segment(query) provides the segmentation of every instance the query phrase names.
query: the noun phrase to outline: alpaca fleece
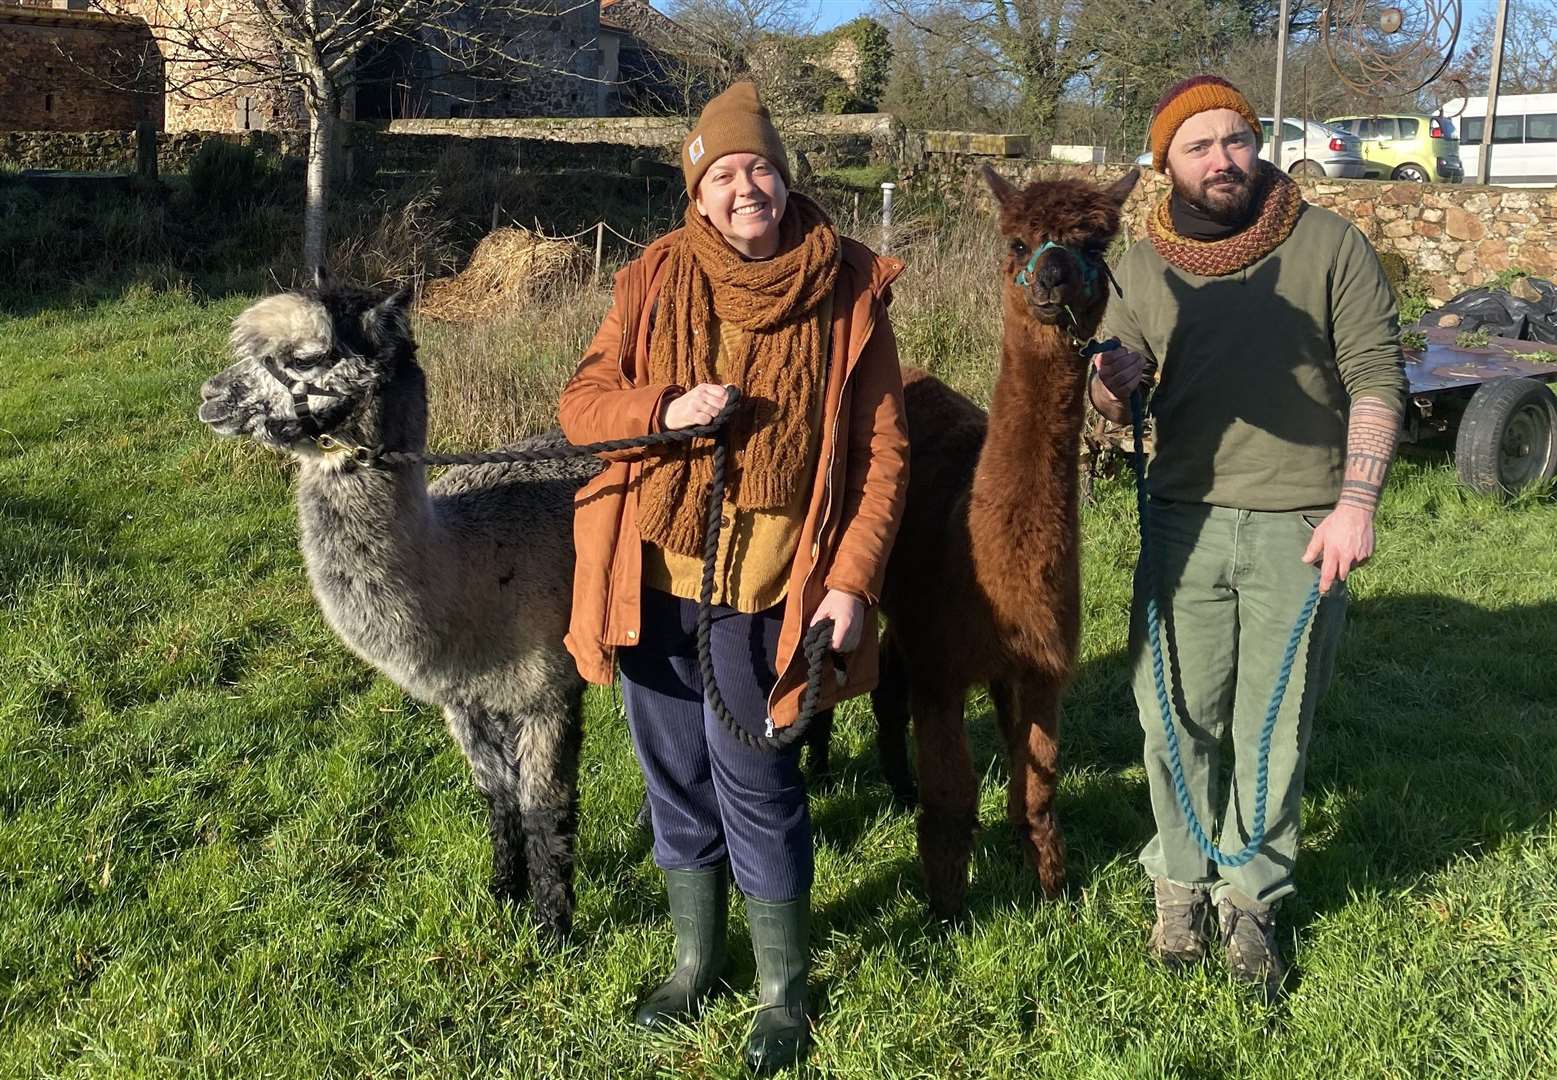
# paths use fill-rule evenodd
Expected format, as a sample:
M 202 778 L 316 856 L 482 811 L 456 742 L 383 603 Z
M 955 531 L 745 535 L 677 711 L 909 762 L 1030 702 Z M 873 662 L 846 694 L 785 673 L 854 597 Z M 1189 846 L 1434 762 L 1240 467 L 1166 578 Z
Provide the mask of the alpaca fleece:
M 1148 233 L 1154 247 L 1164 260 L 1182 270 L 1204 277 L 1223 277 L 1248 267 L 1266 256 L 1290 236 L 1305 203 L 1295 182 L 1268 162 L 1260 161 L 1257 182 L 1261 185 L 1260 204 L 1253 220 L 1245 229 L 1225 239 L 1213 241 L 1197 241 L 1181 236 L 1173 226 L 1171 211 L 1171 194 L 1164 197 L 1154 209 L 1148 221 Z
M 417 452 L 426 448 L 427 394 L 408 321 L 406 292 L 389 297 L 327 280 L 317 286 L 262 299 L 236 318 L 230 340 L 235 362 L 203 386 L 199 416 L 219 436 L 244 437 L 297 458 L 299 539 L 313 592 L 326 621 L 347 647 L 415 698 L 439 707 L 488 807 L 493 893 L 505 901 L 531 897 L 542 940 L 562 940 L 571 929 L 583 684 L 561 642 L 570 617 L 573 495 L 601 466 L 595 459 L 450 468 L 429 485 L 422 466 L 370 468 L 320 452 L 298 421 L 289 389 L 266 370 L 266 360 L 281 367 L 285 382 L 307 381 L 329 394 L 311 399 L 329 434 L 351 444 Z
M 1072 313 L 1068 326 L 1037 314 L 1032 291 L 1013 281 L 1026 256 L 1049 240 L 1077 251 L 1101 251 L 1118 230 L 1120 206 L 1136 181 L 1135 173 L 1108 191 L 1073 179 L 1034 184 L 1019 192 L 989 172 L 1007 253 L 1003 261 L 1003 331 L 999 371 L 988 413 L 929 374 L 910 371 L 905 375 L 905 406 L 911 449 L 908 498 L 881 599 L 889 623 L 883 640 L 881 682 L 873 698 L 883 772 L 899 801 L 919 801 L 918 848 L 932 910 L 951 917 L 963 910 L 978 813 L 978 787 L 964 721 L 968 689 L 987 684 L 1005 745 L 1009 774 L 1007 816 L 1046 895 L 1058 895 L 1064 883 L 1064 844 L 1056 809 L 1060 700 L 1073 670 L 1081 625 L 1078 469 L 1087 367 L 1072 340 L 1093 335 L 1107 303 L 1107 283 L 1083 273 L 1072 254 L 1050 251 L 1039 262 L 1037 278 L 1058 279 L 1049 295 Z M 917 792 L 907 763 L 910 722 L 918 766 Z
M 719 342 L 714 321 L 744 329 L 745 352 L 735 358 L 736 382 L 746 399 L 736 418 L 731 436 L 734 462 L 727 493 L 739 510 L 776 509 L 789 505 L 810 474 L 808 430 L 812 402 L 820 386 L 825 358 L 822 303 L 836 283 L 840 257 L 838 235 L 826 213 L 806 197 L 791 193 L 781 228 L 780 253 L 770 260 L 745 261 L 691 205 L 671 255 L 649 355 L 649 376 L 654 383 L 686 387 L 719 381 L 716 364 Z M 712 469 L 708 443 L 669 446 L 646 460 L 638 513 L 643 538 L 675 553 L 694 556 L 701 552 Z

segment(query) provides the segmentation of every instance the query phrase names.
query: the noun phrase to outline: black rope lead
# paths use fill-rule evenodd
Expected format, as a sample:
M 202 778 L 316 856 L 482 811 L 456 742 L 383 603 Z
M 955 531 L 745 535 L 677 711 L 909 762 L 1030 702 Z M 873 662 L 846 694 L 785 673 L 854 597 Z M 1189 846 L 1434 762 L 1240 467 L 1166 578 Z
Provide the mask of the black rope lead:
M 739 388 L 728 387 L 727 401 L 710 423 L 686 428 L 588 444 L 570 444 L 563 439 L 516 449 L 457 454 L 429 454 L 356 446 L 326 434 L 316 435 L 314 442 L 327 454 L 344 453 L 363 466 L 462 466 L 533 463 L 676 444 L 699 438 L 713 438 L 712 467 L 697 626 L 697 643 L 699 667 L 708 704 L 723 727 L 745 745 L 778 753 L 800 740 L 819 709 L 823 676 L 830 653 L 835 671 L 843 672 L 844 660 L 830 649 L 834 621 L 825 619 L 808 628 L 801 643 L 807 663 L 807 680 L 796 723 L 778 730 L 769 716 L 764 735 L 757 735 L 742 727 L 729 711 L 718 688 L 711 652 L 712 601 L 726 478 L 728 450 L 722 436 L 742 397 Z
M 763 736 L 759 736 L 743 727 L 728 710 L 718 686 L 712 656 L 712 607 L 727 469 L 727 449 L 724 439 L 717 438 L 712 453 L 712 478 L 709 486 L 701 583 L 696 628 L 697 656 L 706 700 L 715 717 L 730 734 L 744 745 L 775 752 L 782 751 L 801 739 L 818 709 L 823 673 L 830 648 L 834 622 L 828 618 L 807 628 L 802 643 L 807 662 L 807 681 L 797 720 L 786 728 L 776 729 L 770 716 Z M 731 400 L 726 406 L 727 412 L 740 392 L 731 386 Z M 841 671 L 841 659 L 835 656 L 834 665 Z

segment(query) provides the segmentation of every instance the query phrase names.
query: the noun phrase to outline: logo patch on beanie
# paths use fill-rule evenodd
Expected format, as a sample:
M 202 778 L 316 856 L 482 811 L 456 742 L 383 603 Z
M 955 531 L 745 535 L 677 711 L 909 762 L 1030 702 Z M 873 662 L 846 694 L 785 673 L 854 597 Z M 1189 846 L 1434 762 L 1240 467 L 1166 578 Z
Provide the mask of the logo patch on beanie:
M 701 134 L 689 144 L 687 151 L 688 156 L 691 162 L 694 166 L 698 164 L 705 153 L 705 150 Z

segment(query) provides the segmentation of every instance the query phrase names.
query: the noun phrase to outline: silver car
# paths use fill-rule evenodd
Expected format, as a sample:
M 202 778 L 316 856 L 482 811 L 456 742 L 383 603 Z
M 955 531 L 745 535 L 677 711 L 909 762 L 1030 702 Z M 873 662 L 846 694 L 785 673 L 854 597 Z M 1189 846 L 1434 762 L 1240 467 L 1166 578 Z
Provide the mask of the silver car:
M 1356 136 L 1316 121 L 1303 121 L 1289 117 L 1284 124 L 1279 163 L 1284 170 L 1296 176 L 1347 178 L 1362 178 L 1366 175 L 1367 164 L 1361 153 L 1361 142 Z M 1262 134 L 1262 157 L 1272 160 L 1271 146 L 1272 118 L 1261 118 Z M 1152 154 L 1148 151 L 1136 158 L 1136 164 L 1144 168 L 1152 167 Z
M 1362 154 L 1361 140 L 1345 131 L 1313 120 L 1306 122 L 1290 117 L 1283 124 L 1279 159 L 1271 154 L 1273 123 L 1271 118 L 1262 117 L 1263 143 L 1262 155 L 1278 162 L 1281 168 L 1295 176 L 1343 178 L 1364 178 L 1368 166 Z

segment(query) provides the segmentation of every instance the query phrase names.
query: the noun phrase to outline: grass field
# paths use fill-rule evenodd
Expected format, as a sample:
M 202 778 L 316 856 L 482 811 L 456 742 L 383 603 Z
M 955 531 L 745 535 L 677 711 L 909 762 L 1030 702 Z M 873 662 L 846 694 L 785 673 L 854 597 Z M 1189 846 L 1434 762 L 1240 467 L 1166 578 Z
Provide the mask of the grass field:
M 615 696 L 593 691 L 588 703 L 576 945 L 542 954 L 526 920 L 488 898 L 484 812 L 440 720 L 349 657 L 316 615 L 299 562 L 285 463 L 252 447 L 212 439 L 193 418 L 197 384 L 223 364 L 225 324 L 244 302 L 142 288 L 98 303 L 49 308 L 0 323 L 0 1076 L 495 1077 L 738 1076 L 752 960 L 737 947 L 734 995 L 685 1032 L 644 1042 L 627 1021 L 636 994 L 664 968 L 671 946 L 658 875 L 631 820 L 641 789 Z M 854 703 L 841 722 L 834 775 L 814 796 L 818 838 L 814 981 L 826 1003 L 807 1073 L 844 1077 L 1549 1077 L 1557 1071 L 1557 505 L 1542 497 L 1502 506 L 1462 491 L 1441 459 L 1398 466 L 1381 513 L 1381 554 L 1357 579 L 1337 686 L 1323 706 L 1312 750 L 1299 898 L 1284 910 L 1283 941 L 1299 972 L 1284 1004 L 1259 1007 L 1230 986 L 1218 966 L 1171 978 L 1145 960 L 1146 897 L 1133 857 L 1151 827 L 1123 653 L 1134 522 L 1127 484 L 1108 480 L 1085 516 L 1086 653 L 1067 708 L 1061 814 L 1068 830 L 1071 888 L 1063 903 L 1043 904 L 1002 822 L 1002 772 L 984 703 L 970 707 L 984 799 L 969 918 L 951 929 L 925 919 L 910 818 L 892 810 L 872 752 L 869 710 Z M 957 354 L 965 386 L 987 385 L 988 326 L 909 276 L 893 313 L 910 360 Z M 479 333 L 425 329 L 426 360 L 436 385 L 472 368 L 539 365 L 532 325 L 523 318 Z M 515 393 L 552 393 L 604 299 L 592 291 L 549 333 L 562 357 L 514 381 Z M 470 445 L 535 422 L 535 409 L 451 424 L 450 411 L 493 407 L 443 392 L 441 438 Z M 745 942 L 738 904 L 731 941 Z

